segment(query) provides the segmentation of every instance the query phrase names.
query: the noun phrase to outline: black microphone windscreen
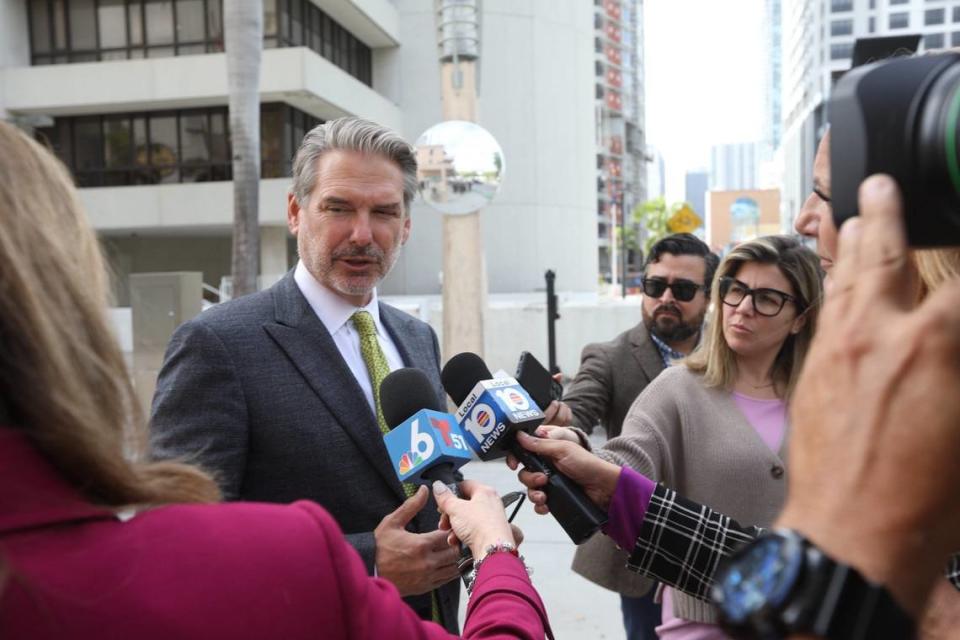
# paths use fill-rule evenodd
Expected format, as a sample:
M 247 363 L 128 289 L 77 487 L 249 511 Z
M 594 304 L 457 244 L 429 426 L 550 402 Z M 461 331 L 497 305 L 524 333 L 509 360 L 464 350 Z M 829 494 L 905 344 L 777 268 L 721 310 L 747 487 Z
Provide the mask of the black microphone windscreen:
M 413 368 L 401 368 L 390 373 L 383 380 L 380 387 L 380 402 L 386 424 L 392 429 L 422 409 L 435 409 L 438 401 L 435 389 L 427 376 L 422 370 Z
M 470 352 L 463 352 L 452 357 L 443 368 L 441 375 L 441 381 L 444 389 L 456 405 L 462 404 L 476 384 L 481 381 L 492 379 L 492 375 L 483 360 L 477 354 Z

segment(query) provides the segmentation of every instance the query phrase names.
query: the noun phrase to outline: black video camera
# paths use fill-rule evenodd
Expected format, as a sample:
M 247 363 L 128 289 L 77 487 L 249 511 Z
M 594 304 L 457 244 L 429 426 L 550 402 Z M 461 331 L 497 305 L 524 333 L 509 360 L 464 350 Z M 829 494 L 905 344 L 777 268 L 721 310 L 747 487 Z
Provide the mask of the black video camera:
M 839 80 L 833 91 L 830 106 L 831 134 L 831 188 L 834 220 L 838 228 L 847 218 L 858 215 L 857 193 L 860 183 L 874 173 L 887 173 L 895 179 L 903 193 L 908 241 L 912 246 L 923 247 L 960 245 L 960 53 L 945 53 L 878 62 L 853 69 Z

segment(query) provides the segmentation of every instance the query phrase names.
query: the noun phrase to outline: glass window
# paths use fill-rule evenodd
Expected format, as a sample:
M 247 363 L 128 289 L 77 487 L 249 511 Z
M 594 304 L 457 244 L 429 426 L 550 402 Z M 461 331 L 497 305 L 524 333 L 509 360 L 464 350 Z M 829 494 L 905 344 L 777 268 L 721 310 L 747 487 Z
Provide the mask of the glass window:
M 175 115 L 150 116 L 148 133 L 150 154 L 149 163 L 157 183 L 170 183 L 179 181 L 179 173 L 177 167 L 178 152 L 177 135 L 177 119 Z
M 870 16 L 868 22 L 868 32 L 873 34 L 876 30 L 876 19 L 874 16 Z
M 322 21 L 323 30 L 322 35 L 323 48 L 320 52 L 321 55 L 328 60 L 333 60 L 334 43 L 333 42 L 333 21 L 326 15 L 324 15 Z
M 265 36 L 273 36 L 277 35 L 277 0 L 264 0 L 263 4 L 264 8 L 263 30 Z
M 211 52 L 219 52 L 224 51 L 223 38 L 223 21 L 221 0 L 208 0 L 207 5 L 207 21 L 206 23 L 208 32 L 207 37 L 208 41 L 207 50 Z M 270 0 L 266 0 L 265 4 L 270 4 Z
M 945 39 L 943 33 L 935 33 L 933 34 L 928 34 L 924 36 L 923 43 L 925 49 L 927 50 L 943 48 Z
M 831 22 L 831 35 L 835 36 L 848 35 L 853 33 L 853 19 L 844 19 L 842 20 L 835 20 Z
M 894 13 L 889 15 L 889 28 L 893 29 L 900 28 L 905 28 L 909 27 L 909 14 L 905 12 L 900 13 Z
M 210 115 L 210 155 L 212 164 L 211 175 L 211 180 L 229 180 L 232 176 L 232 170 L 227 121 L 227 112 L 224 108 L 212 111 Z
M 146 114 L 117 114 L 113 115 L 57 118 L 53 126 L 36 129 L 36 138 L 51 148 L 72 171 L 81 186 L 126 185 L 229 180 L 232 174 L 226 107 L 215 107 Z M 292 151 L 306 132 L 318 124 L 319 120 L 286 104 L 270 103 L 261 106 L 262 177 L 290 176 Z M 70 155 L 76 149 L 76 157 Z
M 939 25 L 944 23 L 945 17 L 945 10 L 942 8 L 938 8 L 934 9 L 929 9 L 924 11 L 924 25 Z
M 309 7 L 309 25 L 308 29 L 309 39 L 309 47 L 313 50 L 319 53 L 322 49 L 322 33 L 321 20 L 322 12 L 311 4 Z
M 831 0 L 831 12 L 839 12 L 848 11 L 852 10 L 852 6 L 853 4 L 852 0 Z
M 129 117 L 124 116 L 106 116 L 103 123 L 104 139 L 104 174 L 103 185 L 122 185 L 129 184 L 129 171 L 132 164 L 132 134 Z
M 178 43 L 188 43 L 201 42 L 205 40 L 204 25 L 204 0 L 176 0 L 176 35 Z
M 72 0 L 69 4 L 70 36 L 70 45 L 73 50 L 95 50 L 97 46 L 96 20 L 94 0 Z
M 73 167 L 77 181 L 80 186 L 99 186 L 102 182 L 102 176 L 99 172 L 103 165 L 100 118 L 96 116 L 90 117 L 77 118 L 74 123 L 74 138 L 72 147 L 76 150 Z
M 182 165 L 182 182 L 188 182 L 210 181 L 211 177 L 209 165 L 211 161 L 210 155 L 208 114 L 202 111 L 198 113 L 183 114 L 180 118 L 180 161 Z
M 290 0 L 279 0 L 278 20 L 279 22 L 279 32 L 281 41 L 284 45 L 290 38 L 290 28 L 289 24 L 290 14 Z
M 65 0 L 56 0 L 52 3 L 54 46 L 54 50 L 67 50 L 66 21 L 66 15 Z
M 849 59 L 852 55 L 853 43 L 836 43 L 831 45 L 831 60 Z
M 138 2 L 132 2 L 127 6 L 128 14 L 128 25 L 130 37 L 130 44 L 134 46 L 143 45 L 143 13 L 141 4 Z
M 173 0 L 145 0 L 145 18 L 147 41 L 147 45 L 155 45 L 172 44 L 174 40 Z M 151 53 L 149 57 L 154 57 Z
M 953 32 L 950 36 L 950 43 L 952 47 L 956 47 L 960 46 L 960 32 Z
M 133 136 L 129 116 L 104 116 L 104 166 L 108 168 L 129 167 L 133 161 L 132 151 L 133 147 Z
M 273 178 L 285 176 L 285 163 L 290 155 L 288 151 L 289 142 L 284 136 L 284 123 L 285 109 L 280 105 L 263 105 L 261 119 L 261 148 L 262 158 L 261 169 L 263 178 Z
M 910 1 L 908 0 L 890 0 L 889 4 L 892 5 L 901 5 L 906 4 Z
M 960 22 L 960 6 L 956 6 L 952 8 L 952 21 L 955 22 Z
M 124 0 L 99 0 L 98 7 L 99 48 L 114 48 L 125 47 L 127 42 L 126 17 Z
M 291 0 L 291 9 L 290 13 L 291 19 L 291 33 L 290 40 L 293 46 L 299 46 L 304 43 L 303 36 L 303 0 Z
M 50 51 L 52 46 L 50 24 L 50 16 L 46 0 L 31 2 L 29 6 L 29 16 L 31 31 L 31 43 L 33 53 L 46 53 Z

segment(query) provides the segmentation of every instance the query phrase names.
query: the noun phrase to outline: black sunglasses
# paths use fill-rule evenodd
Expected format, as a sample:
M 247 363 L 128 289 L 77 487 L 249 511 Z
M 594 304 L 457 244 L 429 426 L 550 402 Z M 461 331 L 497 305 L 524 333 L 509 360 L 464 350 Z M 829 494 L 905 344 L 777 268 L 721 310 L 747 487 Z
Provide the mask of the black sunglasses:
M 678 301 L 685 302 L 691 301 L 703 286 L 687 280 L 679 280 L 669 283 L 664 278 L 652 277 L 648 278 L 644 277 L 642 280 L 642 285 L 644 294 L 653 298 L 660 298 L 669 287 L 673 295 Z
M 720 286 L 720 298 L 723 303 L 730 306 L 739 306 L 745 297 L 749 296 L 754 310 L 760 316 L 773 317 L 779 314 L 788 301 L 793 302 L 797 307 L 798 314 L 803 311 L 803 304 L 798 298 L 781 291 L 770 288 L 763 288 L 751 289 L 744 283 L 732 277 L 722 277 L 719 282 Z

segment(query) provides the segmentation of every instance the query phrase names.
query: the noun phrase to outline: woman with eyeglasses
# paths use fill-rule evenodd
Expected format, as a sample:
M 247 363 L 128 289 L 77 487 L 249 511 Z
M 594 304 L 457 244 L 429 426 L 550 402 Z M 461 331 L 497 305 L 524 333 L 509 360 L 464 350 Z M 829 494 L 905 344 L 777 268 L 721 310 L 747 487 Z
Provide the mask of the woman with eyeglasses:
M 617 485 L 619 505 L 609 503 L 614 490 L 597 492 L 585 487 L 590 495 L 609 510 L 610 522 L 605 531 L 613 540 L 636 540 L 637 504 L 646 512 L 656 481 L 697 502 L 708 505 L 743 522 L 769 526 L 785 499 L 785 451 L 787 406 L 815 329 L 822 291 L 822 277 L 816 254 L 791 237 L 771 236 L 743 243 L 732 250 L 720 264 L 711 294 L 712 315 L 702 346 L 677 366 L 665 370 L 639 396 L 626 416 L 621 436 L 611 440 L 596 454 L 606 460 L 639 473 L 642 482 L 632 483 L 626 493 Z M 657 629 L 659 637 L 671 640 L 702 640 L 726 637 L 716 625 L 716 611 L 706 601 L 667 586 L 663 591 L 663 624 Z M 595 551 L 597 561 L 604 561 L 608 545 L 588 543 L 587 560 Z M 546 511 L 545 497 L 535 488 L 530 494 L 540 512 Z M 540 486 L 524 471 L 520 477 L 528 487 Z M 678 564 L 695 561 L 678 554 L 673 560 Z

